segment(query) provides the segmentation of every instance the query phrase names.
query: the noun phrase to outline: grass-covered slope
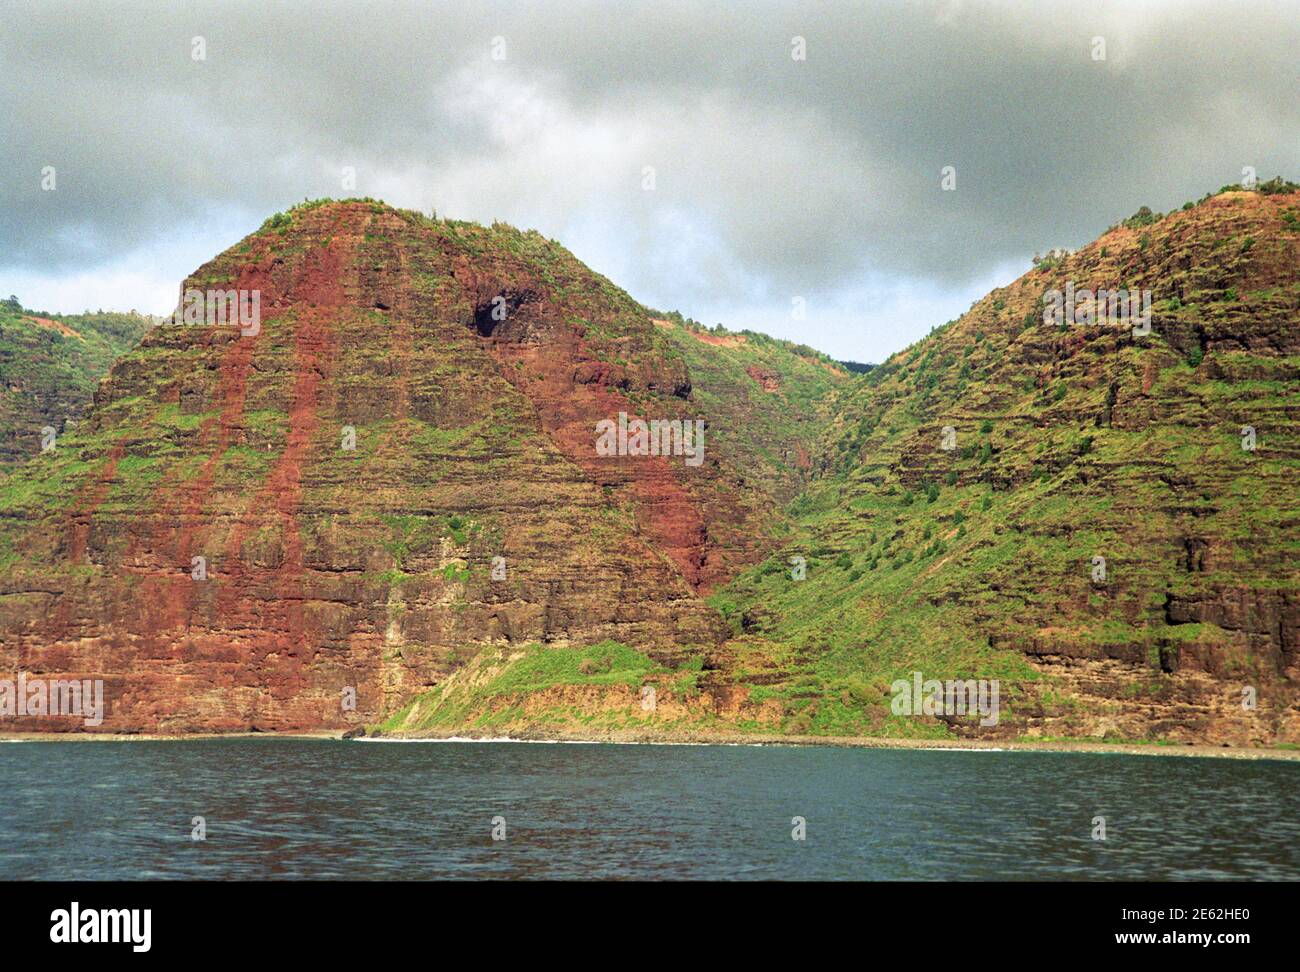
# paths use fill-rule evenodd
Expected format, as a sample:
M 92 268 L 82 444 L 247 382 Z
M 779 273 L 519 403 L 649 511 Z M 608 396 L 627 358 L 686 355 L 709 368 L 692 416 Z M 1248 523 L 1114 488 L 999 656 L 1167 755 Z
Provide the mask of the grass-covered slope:
M 716 660 L 719 681 L 758 686 L 753 697 L 777 701 L 784 727 L 815 732 L 917 733 L 974 731 L 968 722 L 891 716 L 889 685 L 897 677 L 1002 679 L 1004 716 L 996 733 L 1269 743 L 1300 741 L 1300 510 L 1300 193 L 1225 192 L 1160 219 L 1143 213 L 1074 254 L 1057 254 L 864 377 L 841 397 L 819 454 L 820 479 L 794 503 L 797 531 L 778 553 L 713 598 L 737 635 Z M 1043 292 L 1067 285 L 1152 290 L 1152 334 L 1135 338 L 1125 326 L 1045 325 Z M 806 581 L 791 579 L 791 557 L 807 559 Z M 1245 426 L 1255 429 L 1256 449 L 1242 449 Z M 955 449 L 943 449 L 945 425 L 955 432 Z
M 24 461 L 42 451 L 42 428 L 54 429 L 56 437 L 81 418 L 91 401 L 95 389 L 114 361 L 137 343 L 152 321 L 138 314 L 102 312 L 73 315 L 51 315 L 24 309 L 15 297 L 0 302 L 0 475 L 17 463 Z

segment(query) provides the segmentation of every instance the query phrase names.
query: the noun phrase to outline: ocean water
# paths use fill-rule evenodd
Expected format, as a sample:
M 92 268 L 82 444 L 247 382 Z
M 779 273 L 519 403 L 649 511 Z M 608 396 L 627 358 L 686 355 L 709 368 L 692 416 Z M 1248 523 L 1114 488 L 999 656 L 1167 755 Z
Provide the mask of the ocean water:
M 6 879 L 913 879 L 918 880 L 1031 879 L 1093 880 L 1300 879 L 1300 763 L 1071 753 L 839 749 L 806 747 L 589 745 L 432 742 L 416 743 L 244 738 L 225 740 L 72 743 L 30 742 L 0 745 L 0 874 Z M 1094 840 L 1095 817 L 1105 817 L 1106 840 Z M 206 840 L 191 839 L 198 816 L 205 820 Z M 792 839 L 798 817 L 804 821 L 804 840 Z

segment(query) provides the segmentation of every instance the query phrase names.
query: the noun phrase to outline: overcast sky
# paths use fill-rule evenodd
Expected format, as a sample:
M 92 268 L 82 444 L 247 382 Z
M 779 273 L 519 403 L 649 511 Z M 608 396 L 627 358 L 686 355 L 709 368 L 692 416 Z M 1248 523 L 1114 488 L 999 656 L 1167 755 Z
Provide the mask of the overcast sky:
M 804 341 L 841 358 L 878 361 L 966 309 L 973 300 L 1023 273 L 1035 251 L 1082 244 L 1144 204 L 1163 211 L 1241 178 L 1242 168 L 1300 178 L 1300 2 L 842 3 L 479 3 L 30 3 L 2 2 L 0 41 L 0 290 L 35 308 L 67 313 L 94 308 L 169 312 L 181 278 L 278 211 L 307 197 L 368 196 L 442 215 L 539 229 L 652 307 Z M 940 185 L 947 165 L 957 170 L 954 192 Z M 41 188 L 46 166 L 55 167 L 55 190 Z M 795 296 L 807 302 L 804 321 L 791 315 Z M 345 166 L 356 170 L 355 189 L 343 187 Z

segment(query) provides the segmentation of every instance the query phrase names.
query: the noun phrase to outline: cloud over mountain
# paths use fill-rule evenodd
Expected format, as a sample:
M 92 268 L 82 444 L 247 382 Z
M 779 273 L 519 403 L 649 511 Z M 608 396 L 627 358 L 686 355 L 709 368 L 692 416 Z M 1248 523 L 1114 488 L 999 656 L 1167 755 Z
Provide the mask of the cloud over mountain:
M 177 8 L 11 4 L 0 52 L 7 83 L 0 97 L 6 136 L 0 144 L 0 274 L 58 300 L 78 300 L 88 269 L 122 270 L 123 256 L 157 269 L 156 290 L 170 295 L 195 258 L 232 242 L 270 213 L 304 197 L 366 195 L 463 218 L 537 227 L 650 303 L 734 326 L 764 326 L 843 356 L 880 359 L 1021 270 L 1034 250 L 1080 244 L 1144 203 L 1163 210 L 1240 177 L 1243 166 L 1294 177 L 1300 114 L 1293 59 L 1300 31 L 1292 4 L 1252 4 L 1249 16 L 1231 17 L 1211 4 L 1063 5 L 1038 3 L 877 5 L 715 5 L 485 4 L 326 5 L 323 9 L 191 4 Z M 808 320 L 790 320 L 791 297 L 808 299 Z M 940 169 L 956 166 L 957 191 L 940 190 Z M 57 169 L 57 191 L 40 187 L 44 166 Z M 151 298 L 124 292 L 119 306 L 142 306 Z M 791 59 L 794 37 L 806 41 L 807 60 Z M 203 37 L 206 60 L 192 59 L 194 37 Z M 1105 38 L 1106 59 L 1093 59 L 1095 36 Z

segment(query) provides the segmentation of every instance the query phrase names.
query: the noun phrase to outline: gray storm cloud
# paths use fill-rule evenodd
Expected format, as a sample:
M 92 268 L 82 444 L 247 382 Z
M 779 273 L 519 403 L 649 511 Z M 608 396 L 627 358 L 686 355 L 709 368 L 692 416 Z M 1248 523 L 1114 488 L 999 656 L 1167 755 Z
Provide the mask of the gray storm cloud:
M 231 219 L 252 229 L 269 213 L 306 197 L 364 195 L 461 218 L 506 220 L 557 237 L 644 300 L 667 307 L 774 311 L 799 293 L 824 306 L 850 307 L 870 287 L 915 293 L 959 293 L 1039 249 L 1082 243 L 1144 203 L 1165 210 L 1239 178 L 1243 166 L 1296 178 L 1300 127 L 1294 52 L 1300 45 L 1297 4 L 1251 4 L 1248 10 L 1207 4 L 642 4 L 419 4 L 8 5 L 1 43 L 0 272 L 80 273 Z M 957 167 L 957 191 L 939 188 L 944 165 Z M 40 188 L 44 166 L 57 169 L 57 191 Z M 790 57 L 796 35 L 806 41 L 806 61 Z M 191 58 L 193 37 L 204 38 L 206 61 Z M 941 321 L 899 325 L 905 338 Z M 341 186 L 344 166 L 356 169 L 356 189 Z M 1097 36 L 1105 38 L 1106 60 L 1091 57 Z M 497 37 L 505 39 L 505 60 L 491 59 Z

